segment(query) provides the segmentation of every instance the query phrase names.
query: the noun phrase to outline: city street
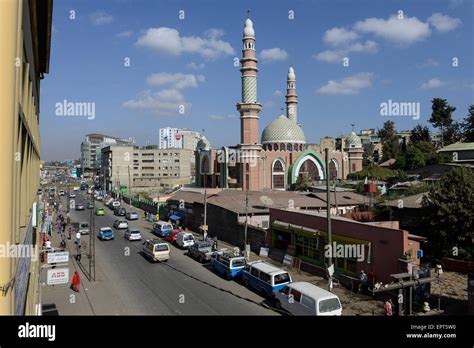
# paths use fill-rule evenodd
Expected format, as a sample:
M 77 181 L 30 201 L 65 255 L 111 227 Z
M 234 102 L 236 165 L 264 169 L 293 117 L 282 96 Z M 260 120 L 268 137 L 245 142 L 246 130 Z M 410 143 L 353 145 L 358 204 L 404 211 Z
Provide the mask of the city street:
M 171 245 L 171 259 L 166 263 L 151 263 L 140 254 L 142 242 L 131 242 L 123 237 L 125 232 L 114 230 L 115 239 L 111 241 L 101 241 L 96 238 L 96 284 L 102 284 L 100 288 L 96 286 L 87 291 L 88 300 L 95 314 L 123 314 L 196 315 L 276 315 L 277 313 L 260 305 L 265 299 L 234 281 L 227 281 L 211 271 L 207 265 L 203 265 L 186 255 L 186 252 Z M 95 231 L 106 226 L 113 227 L 114 220 L 118 218 L 103 203 L 96 201 L 96 206 L 105 208 L 105 216 L 95 217 Z M 139 227 L 142 233 L 143 240 L 157 237 L 151 233 L 151 223 L 143 220 L 143 214 L 139 220 L 129 222 L 131 227 Z M 89 221 L 90 209 L 82 211 L 70 210 L 71 222 Z M 82 236 L 82 245 L 87 247 L 82 251 L 82 262 L 88 270 L 88 256 L 89 236 Z M 76 204 L 87 203 L 82 192 L 77 192 Z M 104 293 L 103 287 L 109 288 L 110 294 Z M 66 198 L 62 197 L 63 206 L 66 207 Z M 128 212 L 128 205 L 124 205 Z M 94 288 L 98 289 L 96 294 Z

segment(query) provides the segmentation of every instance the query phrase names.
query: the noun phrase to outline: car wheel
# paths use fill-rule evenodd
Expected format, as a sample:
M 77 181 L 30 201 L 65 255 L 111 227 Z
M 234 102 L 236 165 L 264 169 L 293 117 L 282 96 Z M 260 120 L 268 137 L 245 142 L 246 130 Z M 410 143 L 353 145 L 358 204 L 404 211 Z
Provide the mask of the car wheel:
M 227 280 L 231 280 L 231 276 L 230 273 L 226 272 L 226 275 L 225 276 Z
M 275 304 L 275 307 L 280 310 L 282 309 L 281 304 L 281 303 L 278 299 Z
M 202 263 L 204 262 L 204 259 L 201 255 L 199 258 L 199 262 Z
M 250 287 L 250 286 L 249 282 L 247 278 L 245 278 L 243 279 L 243 283 L 246 287 Z

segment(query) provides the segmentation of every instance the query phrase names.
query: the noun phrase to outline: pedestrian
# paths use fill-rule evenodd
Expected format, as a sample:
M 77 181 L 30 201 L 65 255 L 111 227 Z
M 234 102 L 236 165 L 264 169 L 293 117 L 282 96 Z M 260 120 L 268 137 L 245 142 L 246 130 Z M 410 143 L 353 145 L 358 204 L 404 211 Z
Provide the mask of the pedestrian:
M 80 281 L 80 277 L 77 271 L 75 271 L 73 276 L 72 278 L 72 282 L 71 287 L 73 291 L 78 292 L 79 292 Z
M 207 239 L 207 231 L 205 230 L 203 234 L 204 240 L 205 242 Z
M 391 299 L 390 299 L 386 301 L 384 305 L 384 308 L 386 312 L 386 316 L 393 316 L 393 307 L 394 307 L 393 303 Z
M 76 260 L 79 264 L 81 261 L 81 245 L 78 245 L 77 250 Z
M 75 244 L 80 245 L 81 234 L 78 232 L 76 234 L 76 239 Z
M 367 285 L 368 279 L 367 274 L 363 271 L 365 270 L 361 270 L 359 276 L 360 283 L 359 284 L 359 293 L 365 293 L 366 288 L 367 290 Z
M 70 226 L 68 229 L 68 235 L 69 233 L 68 239 L 71 240 L 71 236 L 72 230 Z

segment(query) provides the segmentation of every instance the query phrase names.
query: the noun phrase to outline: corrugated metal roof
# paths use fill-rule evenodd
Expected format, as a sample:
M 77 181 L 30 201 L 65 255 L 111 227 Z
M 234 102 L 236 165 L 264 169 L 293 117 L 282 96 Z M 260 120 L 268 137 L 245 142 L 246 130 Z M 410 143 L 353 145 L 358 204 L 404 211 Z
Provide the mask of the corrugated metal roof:
M 442 152 L 461 151 L 474 150 L 474 142 L 470 142 L 468 143 L 456 143 L 448 145 L 438 150 L 438 152 Z

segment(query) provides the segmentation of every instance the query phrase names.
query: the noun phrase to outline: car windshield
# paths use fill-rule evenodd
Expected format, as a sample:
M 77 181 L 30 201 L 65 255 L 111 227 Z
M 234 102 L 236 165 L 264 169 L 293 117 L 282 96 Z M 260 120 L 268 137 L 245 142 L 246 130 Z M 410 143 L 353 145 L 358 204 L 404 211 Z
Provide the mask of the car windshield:
M 169 230 L 173 228 L 172 225 L 168 224 L 167 225 L 163 225 L 162 229 L 165 230 Z
M 321 313 L 325 313 L 333 311 L 340 309 L 341 306 L 339 300 L 336 298 L 331 298 L 329 299 L 323 300 L 319 302 L 319 312 Z
M 189 241 L 194 239 L 192 235 L 187 235 L 183 237 L 184 242 L 185 241 Z
M 212 247 L 211 246 L 211 245 L 207 243 L 205 243 L 198 245 L 199 250 L 200 249 L 204 249 Z
M 80 228 L 85 228 L 89 227 L 88 223 L 81 223 L 80 226 Z
M 233 259 L 232 262 L 232 267 L 236 268 L 237 267 L 244 267 L 246 263 L 245 258 L 236 258 L 238 259 Z
M 112 232 L 113 231 L 108 229 L 106 230 L 102 230 L 102 233 L 105 234 L 111 234 Z
M 169 249 L 167 244 L 157 244 L 159 245 L 155 245 L 155 252 L 164 251 L 168 251 Z
M 130 233 L 133 234 L 140 234 L 140 231 L 138 230 L 131 230 Z
M 288 273 L 283 273 L 274 276 L 274 285 L 276 285 L 286 283 L 290 281 Z

